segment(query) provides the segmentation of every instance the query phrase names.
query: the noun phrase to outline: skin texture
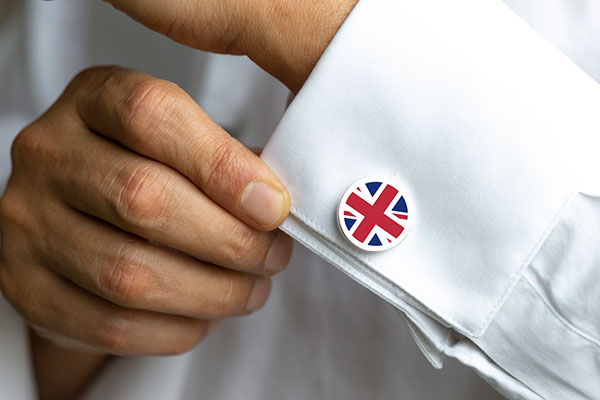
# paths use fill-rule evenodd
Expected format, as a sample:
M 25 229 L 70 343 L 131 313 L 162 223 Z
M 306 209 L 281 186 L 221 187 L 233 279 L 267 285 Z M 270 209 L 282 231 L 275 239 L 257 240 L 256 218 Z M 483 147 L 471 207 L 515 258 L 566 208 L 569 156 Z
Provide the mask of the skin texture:
M 76 386 L 83 387 L 92 380 L 96 373 L 109 360 L 105 354 L 65 349 L 56 345 L 50 341 L 44 339 L 32 332 L 30 336 L 32 348 L 36 350 L 32 354 L 38 385 L 38 394 L 41 399 L 65 399 L 76 393 Z M 66 375 L 70 379 L 64 379 Z
M 192 348 L 224 318 L 251 313 L 264 305 L 270 289 L 270 275 L 283 269 L 291 257 L 292 239 L 273 230 L 288 216 L 290 198 L 282 184 L 257 156 L 222 130 L 177 85 L 119 67 L 98 67 L 85 70 L 75 77 L 54 105 L 18 135 L 12 147 L 13 170 L 7 188 L 0 201 L 0 290 L 32 327 L 32 348 L 39 393 L 42 399 L 65 399 L 82 390 L 110 355 L 179 354 Z M 145 25 L 180 42 L 202 50 L 246 55 L 297 93 L 356 0 L 292 1 L 154 0 L 110 0 L 112 4 Z
M 299 90 L 329 43 L 358 0 L 240 0 L 234 1 L 212 0 L 174 0 L 158 2 L 151 0 L 105 0 L 138 21 L 150 28 L 188 46 L 203 50 L 220 53 L 246 55 L 262 68 L 278 79 L 295 93 Z

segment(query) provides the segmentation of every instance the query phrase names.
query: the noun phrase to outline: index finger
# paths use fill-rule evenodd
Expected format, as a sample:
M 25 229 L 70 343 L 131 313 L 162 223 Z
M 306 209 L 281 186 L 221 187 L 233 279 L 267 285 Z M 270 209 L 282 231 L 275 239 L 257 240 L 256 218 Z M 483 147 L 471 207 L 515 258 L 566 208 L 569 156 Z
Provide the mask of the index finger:
M 143 73 L 116 67 L 102 67 L 79 77 L 74 84 L 90 85 L 85 96 L 75 95 L 76 109 L 83 122 L 94 131 L 118 142 L 136 152 L 170 166 L 182 173 L 213 200 L 241 220 L 258 229 L 271 230 L 280 225 L 289 213 L 290 197 L 284 186 L 261 159 L 217 125 L 182 89 L 169 82 L 153 78 Z

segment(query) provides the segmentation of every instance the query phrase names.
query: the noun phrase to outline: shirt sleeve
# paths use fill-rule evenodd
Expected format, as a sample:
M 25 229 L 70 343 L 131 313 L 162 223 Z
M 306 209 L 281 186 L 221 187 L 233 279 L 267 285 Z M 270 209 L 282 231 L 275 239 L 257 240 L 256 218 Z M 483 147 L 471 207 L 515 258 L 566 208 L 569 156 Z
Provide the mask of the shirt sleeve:
M 437 367 L 448 354 L 470 365 L 504 393 L 516 398 L 538 398 L 551 389 L 574 397 L 599 392 L 600 367 L 589 358 L 564 363 L 568 353 L 553 352 L 560 359 L 543 370 L 541 360 L 546 347 L 513 341 L 526 334 L 544 341 L 543 330 L 550 327 L 580 330 L 552 308 L 551 285 L 528 276 L 533 260 L 581 195 L 583 183 L 587 181 L 600 125 L 600 91 L 598 84 L 537 34 L 506 6 L 495 0 L 422 1 L 388 0 L 361 0 L 346 21 L 282 119 L 262 156 L 289 189 L 292 197 L 292 210 L 282 229 L 399 309 L 409 324 L 421 349 Z M 404 183 L 413 196 L 412 230 L 399 246 L 381 253 L 367 253 L 354 247 L 340 234 L 336 221 L 338 202 L 350 184 L 367 176 L 380 176 Z M 571 367 L 587 376 L 583 385 L 561 382 L 560 370 Z M 595 335 L 584 329 L 586 355 L 599 353 Z M 539 306 L 549 320 L 534 321 L 527 314 Z M 533 381 L 536 374 L 553 381 L 548 387 Z M 578 225 L 585 216 L 581 210 L 567 222 Z M 568 279 L 589 279 L 594 276 L 582 274 Z M 504 340 L 501 356 L 493 350 Z M 571 349 L 582 349 L 574 337 Z M 575 235 L 563 243 L 577 242 Z M 530 351 L 526 361 L 523 346 Z

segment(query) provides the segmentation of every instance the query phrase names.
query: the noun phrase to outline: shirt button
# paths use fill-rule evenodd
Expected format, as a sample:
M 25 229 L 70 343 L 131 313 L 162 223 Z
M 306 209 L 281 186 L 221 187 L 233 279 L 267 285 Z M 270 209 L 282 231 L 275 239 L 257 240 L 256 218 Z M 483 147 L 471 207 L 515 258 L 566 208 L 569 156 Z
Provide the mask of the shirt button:
M 363 250 L 373 252 L 389 250 L 399 244 L 407 235 L 412 219 L 409 214 L 410 199 L 407 198 L 407 193 L 400 185 L 382 177 L 367 177 L 357 181 L 350 186 L 342 197 L 338 207 L 338 222 L 340 230 L 346 239 L 355 246 Z

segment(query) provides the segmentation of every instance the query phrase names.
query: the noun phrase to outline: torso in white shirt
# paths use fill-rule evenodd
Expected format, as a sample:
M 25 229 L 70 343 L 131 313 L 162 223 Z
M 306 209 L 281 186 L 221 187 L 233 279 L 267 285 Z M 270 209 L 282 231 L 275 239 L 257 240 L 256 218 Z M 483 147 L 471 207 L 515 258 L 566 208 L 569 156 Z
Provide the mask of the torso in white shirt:
M 500 397 L 471 371 L 451 359 L 441 371 L 434 370 L 415 346 L 407 328 L 392 308 L 298 245 L 288 270 L 275 277 L 273 291 L 265 309 L 249 317 L 229 319 L 209 338 L 187 355 L 165 358 L 152 357 L 117 359 L 110 364 L 83 398 L 88 399 L 339 399 L 491 399 Z M 0 166 L 3 177 L 9 173 L 8 144 L 18 129 L 38 115 L 57 96 L 68 81 L 77 71 L 89 65 L 117 63 L 174 81 L 190 93 L 213 118 L 247 145 L 263 145 L 284 110 L 287 92 L 282 86 L 250 64 L 246 59 L 202 54 L 171 42 L 141 27 L 101 2 L 61 1 L 50 3 L 32 0 L 22 2 L 0 27 Z M 584 6 L 571 10 L 569 1 L 555 1 L 553 7 L 546 7 L 547 2 L 510 0 L 509 4 L 590 73 L 600 77 L 599 59 L 579 41 L 580 35 L 599 37 L 597 25 L 588 19 L 600 15 L 591 1 L 586 15 L 576 15 Z M 23 381 L 4 382 L 0 376 L 0 398 L 15 398 Z M 0 317 L 14 324 L 20 324 L 5 304 L 0 304 Z M 3 356 L 0 364 L 12 363 Z M 15 357 L 27 355 L 24 350 Z M 0 342 L 8 339 L 0 334 Z

